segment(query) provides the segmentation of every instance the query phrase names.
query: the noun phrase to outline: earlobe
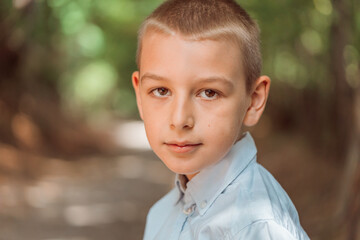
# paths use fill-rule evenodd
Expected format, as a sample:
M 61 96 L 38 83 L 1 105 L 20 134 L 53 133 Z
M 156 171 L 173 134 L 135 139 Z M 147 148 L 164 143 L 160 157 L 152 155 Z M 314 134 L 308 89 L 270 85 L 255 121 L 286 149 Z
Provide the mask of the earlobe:
M 271 79 L 267 76 L 261 76 L 256 80 L 252 93 L 250 94 L 251 98 L 251 102 L 249 108 L 248 108 L 244 119 L 243 124 L 248 127 L 254 126 L 259 120 L 265 108 L 268 96 L 270 85 Z
M 141 119 L 143 119 L 142 109 L 140 93 L 140 76 L 139 71 L 134 71 L 132 75 L 132 83 L 136 96 L 136 100 L 139 113 Z

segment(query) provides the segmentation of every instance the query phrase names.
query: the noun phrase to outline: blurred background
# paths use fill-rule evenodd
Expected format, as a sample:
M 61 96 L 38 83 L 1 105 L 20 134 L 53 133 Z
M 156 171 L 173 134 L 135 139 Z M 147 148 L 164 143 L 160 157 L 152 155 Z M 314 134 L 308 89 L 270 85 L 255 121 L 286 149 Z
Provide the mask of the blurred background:
M 0 4 L 0 240 L 55 240 L 142 239 L 147 211 L 152 204 L 172 188 L 174 176 L 150 150 L 137 112 L 134 94 L 131 85 L 131 74 L 136 68 L 135 59 L 137 30 L 142 20 L 163 0 L 2 0 Z M 238 1 L 258 22 L 262 30 L 263 73 L 272 77 L 270 98 L 264 115 L 256 128 L 250 129 L 259 148 L 259 161 L 276 177 L 292 198 L 298 210 L 302 225 L 312 239 L 360 239 L 360 36 L 360 2 L 355 0 L 291 0 L 285 1 L 244 0 Z

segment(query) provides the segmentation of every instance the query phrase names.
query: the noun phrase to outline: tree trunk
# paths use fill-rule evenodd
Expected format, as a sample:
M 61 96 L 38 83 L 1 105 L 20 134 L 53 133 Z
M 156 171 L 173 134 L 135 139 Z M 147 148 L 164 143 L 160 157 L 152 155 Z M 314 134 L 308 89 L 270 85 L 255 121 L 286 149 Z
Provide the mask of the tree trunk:
M 331 50 L 330 69 L 335 82 L 334 112 L 333 112 L 337 142 L 337 158 L 339 163 L 345 162 L 344 172 L 339 196 L 340 198 L 336 222 L 341 224 L 346 233 L 346 240 L 356 240 L 358 235 L 357 231 L 360 212 L 360 87 L 352 88 L 348 83 L 346 78 L 344 52 L 345 46 L 350 43 L 352 21 L 351 8 L 348 1 L 344 0 L 333 0 L 333 6 L 335 11 L 335 15 L 330 34 L 331 44 Z
M 356 95 L 356 100 L 354 104 L 354 122 L 355 122 L 353 131 L 350 143 L 351 142 L 346 159 L 346 165 L 343 177 L 343 182 L 341 187 L 340 202 L 338 212 L 339 219 L 337 220 L 342 223 L 347 233 L 347 240 L 356 240 L 358 235 L 357 231 L 359 222 L 360 212 L 360 87 L 358 87 Z
M 330 37 L 331 41 L 330 46 L 330 72 L 334 79 L 335 87 L 334 85 L 333 114 L 335 135 L 336 139 L 337 159 L 342 162 L 348 149 L 350 137 L 351 129 L 353 125 L 353 113 L 354 91 L 348 83 L 346 79 L 344 51 L 345 46 L 349 43 L 349 37 L 351 22 L 349 14 L 350 10 L 346 0 L 332 0 L 335 12 L 333 22 L 330 31 Z
M 38 36 L 34 36 L 33 31 L 35 29 L 45 35 L 53 36 L 57 28 L 51 29 L 46 25 L 51 19 L 38 16 L 50 16 L 51 9 L 38 1 L 29 1 L 25 7 L 18 9 L 10 17 L 4 18 L 7 12 L 1 8 L 0 15 L 0 142 L 34 154 L 57 155 L 78 155 L 102 152 L 107 152 L 108 147 L 113 148 L 106 135 L 92 130 L 80 120 L 72 118 L 62 111 L 56 82 L 61 70 L 56 64 L 59 54 L 52 46 Z M 10 12 L 12 6 L 7 3 Z

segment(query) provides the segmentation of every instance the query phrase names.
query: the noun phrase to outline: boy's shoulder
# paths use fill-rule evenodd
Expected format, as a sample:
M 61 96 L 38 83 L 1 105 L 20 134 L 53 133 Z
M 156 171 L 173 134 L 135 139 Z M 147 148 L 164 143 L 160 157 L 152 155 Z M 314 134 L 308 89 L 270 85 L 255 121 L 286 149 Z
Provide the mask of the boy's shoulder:
M 150 208 L 148 216 L 149 215 L 154 215 L 158 216 L 166 210 L 170 210 L 170 209 L 174 208 L 175 205 L 179 198 L 179 194 L 178 190 L 174 187 L 165 195 L 160 199 Z
M 268 239 L 261 234 L 267 234 L 279 239 L 309 239 L 301 226 L 296 209 L 285 191 L 275 179 L 268 171 L 254 160 L 227 188 L 223 193 L 221 193 L 206 214 L 201 217 L 194 219 L 193 223 L 194 235 L 198 235 L 210 226 L 214 235 L 216 231 L 223 232 L 218 236 L 224 236 L 223 233 L 231 239 Z M 172 216 L 178 216 L 179 212 L 182 211 L 181 204 L 177 204 L 179 199 L 179 190 L 175 187 L 152 206 L 148 214 L 145 232 L 146 239 L 153 239 L 155 234 L 161 231 L 161 228 L 169 222 L 173 222 Z M 224 219 L 220 223 L 218 219 Z
M 154 204 L 150 209 L 148 213 L 146 222 L 145 235 L 144 239 L 152 239 L 154 238 L 149 236 L 159 231 L 164 222 L 168 217 L 174 209 L 177 202 L 179 198 L 179 193 L 175 187 L 165 195 Z
M 267 239 L 262 234 L 272 235 L 276 239 L 309 239 L 300 224 L 298 214 L 295 207 L 286 192 L 271 174 L 271 173 L 255 161 L 252 161 L 249 165 L 231 184 L 222 195 L 219 196 L 215 204 L 219 205 L 218 213 L 214 214 L 209 213 L 210 218 L 207 223 L 216 223 L 218 218 L 225 219 L 220 228 L 226 229 L 231 239 Z
M 178 218 L 183 213 L 185 208 L 195 203 L 194 213 L 187 216 L 189 230 L 184 230 L 184 234 L 189 234 L 184 239 L 194 238 L 203 239 L 199 236 L 210 236 L 204 239 L 269 239 L 264 237 L 266 234 L 276 239 L 309 239 L 300 224 L 298 214 L 295 207 L 286 192 L 270 173 L 256 161 L 256 151 L 248 151 L 252 148 L 247 144 L 237 146 L 237 150 L 220 163 L 205 171 L 196 179 L 190 181 L 182 199 L 180 194 L 181 190 L 178 185 L 157 202 L 151 209 L 148 215 L 146 227 L 146 239 L 153 239 L 159 233 L 163 233 L 167 229 L 171 231 Z M 201 207 L 205 199 L 207 203 L 206 208 Z M 249 238 L 245 236 L 254 236 Z

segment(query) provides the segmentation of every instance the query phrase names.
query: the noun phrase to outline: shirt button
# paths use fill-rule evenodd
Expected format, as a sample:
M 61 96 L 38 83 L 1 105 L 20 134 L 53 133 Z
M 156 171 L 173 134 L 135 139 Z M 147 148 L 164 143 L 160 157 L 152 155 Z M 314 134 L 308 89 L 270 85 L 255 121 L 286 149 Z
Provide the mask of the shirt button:
M 190 207 L 188 208 L 183 210 L 183 212 L 187 215 L 191 214 L 193 210 L 192 211 L 192 207 Z
M 207 201 L 202 201 L 200 205 L 200 208 L 205 208 L 207 205 Z

